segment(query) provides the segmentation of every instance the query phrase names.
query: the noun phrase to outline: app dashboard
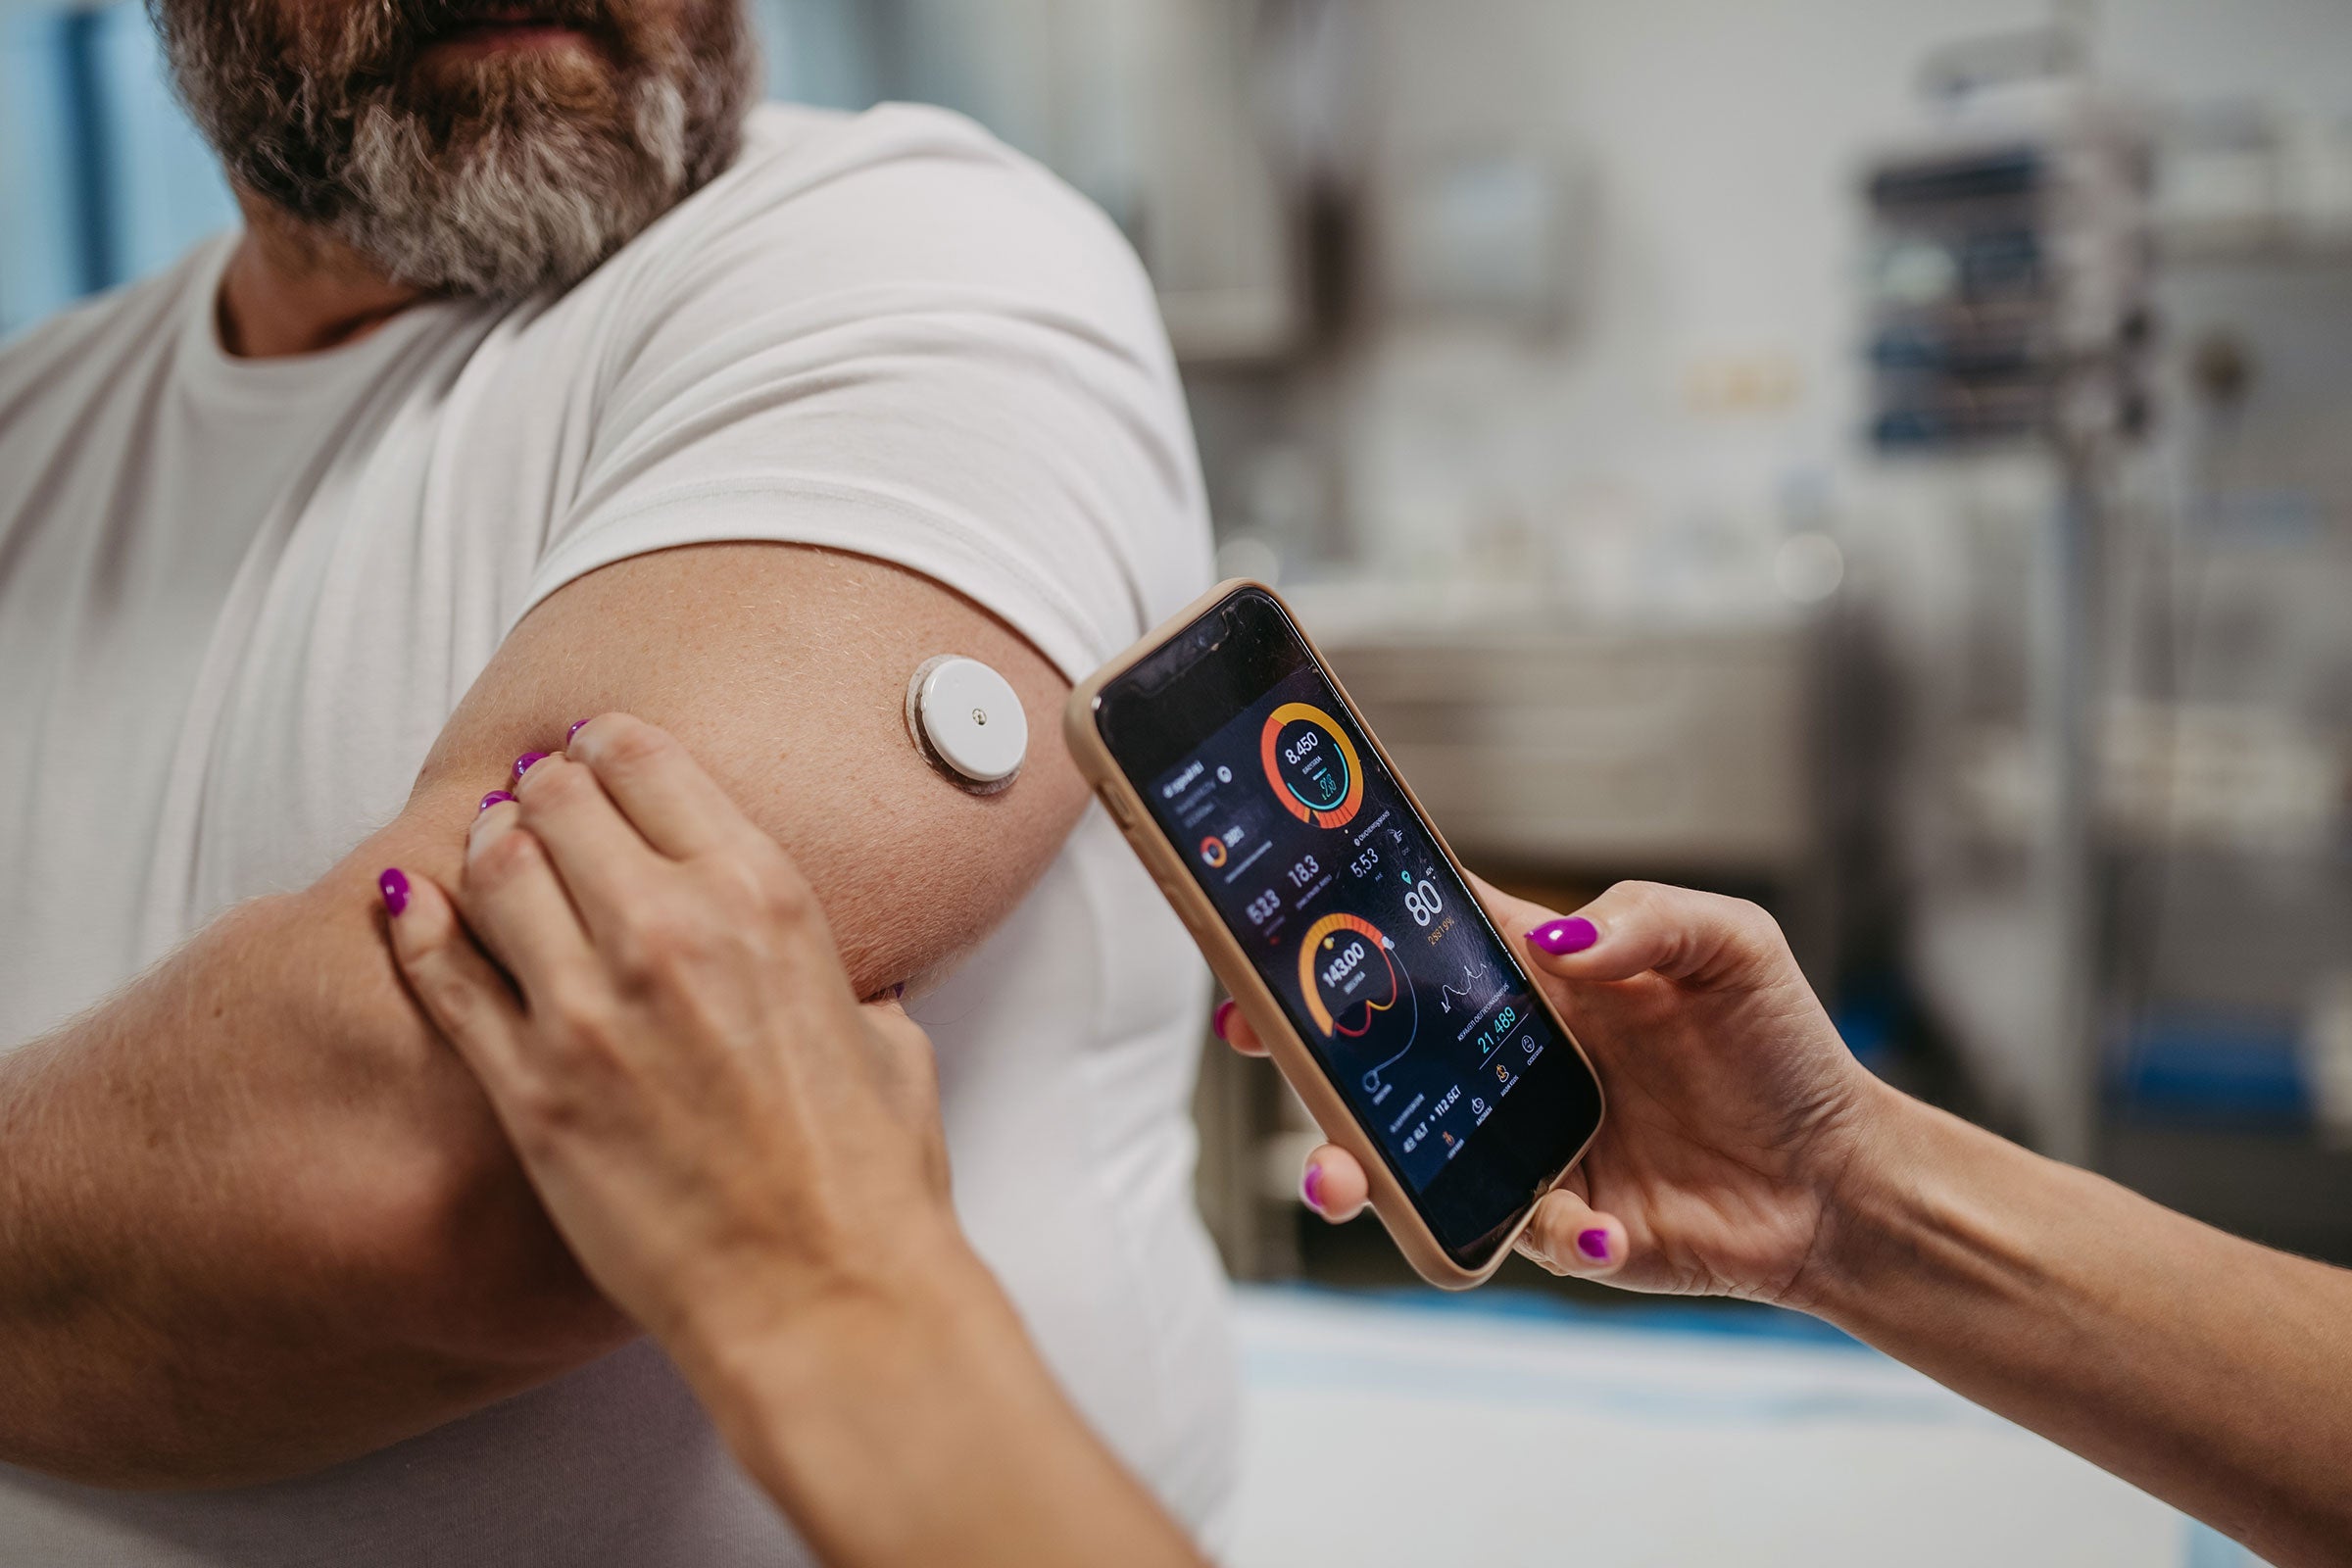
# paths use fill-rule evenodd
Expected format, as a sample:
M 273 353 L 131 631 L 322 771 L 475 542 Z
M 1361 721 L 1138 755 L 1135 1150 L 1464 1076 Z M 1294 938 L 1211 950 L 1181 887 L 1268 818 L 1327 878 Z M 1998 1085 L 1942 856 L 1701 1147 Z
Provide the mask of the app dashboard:
M 1311 667 L 1294 672 L 1145 789 L 1147 804 L 1293 1021 L 1406 1184 L 1419 1193 L 1454 1159 L 1557 1040 L 1517 964 L 1503 949 L 1329 684 Z

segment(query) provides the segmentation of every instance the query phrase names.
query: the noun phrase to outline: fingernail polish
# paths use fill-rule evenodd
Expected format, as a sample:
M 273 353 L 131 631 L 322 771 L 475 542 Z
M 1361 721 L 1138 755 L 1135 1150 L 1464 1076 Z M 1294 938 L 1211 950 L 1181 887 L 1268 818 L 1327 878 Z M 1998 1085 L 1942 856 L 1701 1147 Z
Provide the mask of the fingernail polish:
M 406 874 L 396 866 L 381 871 L 378 880 L 379 893 L 386 910 L 390 916 L 397 917 L 402 914 L 410 902 L 411 886 Z
M 1319 1199 L 1321 1172 L 1319 1164 L 1310 1162 L 1305 1168 L 1301 1181 L 1301 1196 L 1307 1205 L 1319 1213 L 1323 1210 Z
M 1591 920 L 1578 916 L 1549 921 L 1527 933 L 1527 940 L 1545 953 L 1557 956 L 1583 952 L 1595 944 L 1598 939 L 1597 928 Z
M 568 728 L 566 734 L 566 745 L 590 719 L 583 718 L 572 723 Z
M 1577 1241 L 1579 1250 L 1592 1260 L 1604 1263 L 1609 1257 L 1609 1236 L 1606 1229 L 1596 1227 L 1585 1230 L 1579 1234 Z
M 519 757 L 513 765 L 515 778 L 519 779 L 536 762 L 545 759 L 549 754 L 542 752 L 529 752 Z
M 486 810 L 495 805 L 514 802 L 516 798 L 511 793 L 503 789 L 490 791 L 481 799 L 477 810 Z
M 1212 1013 L 1211 1028 L 1220 1041 L 1230 1044 L 1231 1038 L 1228 1029 L 1229 1021 L 1235 1010 L 1237 1004 L 1229 998 L 1220 1001 Z

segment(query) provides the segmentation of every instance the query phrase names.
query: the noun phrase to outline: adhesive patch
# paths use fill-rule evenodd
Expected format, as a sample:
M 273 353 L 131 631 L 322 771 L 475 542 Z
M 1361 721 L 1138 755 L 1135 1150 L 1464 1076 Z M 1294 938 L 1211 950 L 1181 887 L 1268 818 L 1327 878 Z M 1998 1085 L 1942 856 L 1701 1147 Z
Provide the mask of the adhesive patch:
M 959 656 L 938 656 L 919 665 L 908 684 L 906 708 L 909 733 L 928 760 L 961 786 L 982 795 L 999 791 L 1012 784 L 1025 759 L 1028 736 L 1027 718 L 1015 691 L 1000 673 L 978 661 Z

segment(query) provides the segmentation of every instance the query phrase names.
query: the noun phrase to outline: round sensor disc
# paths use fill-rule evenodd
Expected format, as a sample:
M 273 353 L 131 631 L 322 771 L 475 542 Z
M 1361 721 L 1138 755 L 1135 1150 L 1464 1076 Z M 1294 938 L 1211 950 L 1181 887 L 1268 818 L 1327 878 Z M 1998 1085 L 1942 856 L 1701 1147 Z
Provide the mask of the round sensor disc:
M 1026 716 L 1014 689 L 996 670 L 973 659 L 942 655 L 923 663 L 910 681 L 907 702 L 909 724 L 925 753 L 965 786 L 987 792 L 1003 788 L 1013 780 L 1025 758 L 1028 735 Z

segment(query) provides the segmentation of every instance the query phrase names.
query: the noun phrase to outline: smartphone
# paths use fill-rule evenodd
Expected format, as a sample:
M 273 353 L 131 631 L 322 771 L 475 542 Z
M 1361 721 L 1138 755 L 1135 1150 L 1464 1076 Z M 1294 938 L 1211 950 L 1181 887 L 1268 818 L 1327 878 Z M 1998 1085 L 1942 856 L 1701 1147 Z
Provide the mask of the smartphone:
M 1326 1136 L 1354 1154 L 1370 1177 L 1374 1207 L 1407 1258 L 1432 1283 L 1454 1290 L 1479 1285 L 1497 1268 L 1543 1197 L 1575 1165 L 1603 1120 L 1603 1091 L 1582 1048 L 1527 975 L 1472 892 L 1456 859 L 1282 600 L 1265 585 L 1238 580 L 1222 584 L 1074 691 L 1064 716 L 1068 749 Z

